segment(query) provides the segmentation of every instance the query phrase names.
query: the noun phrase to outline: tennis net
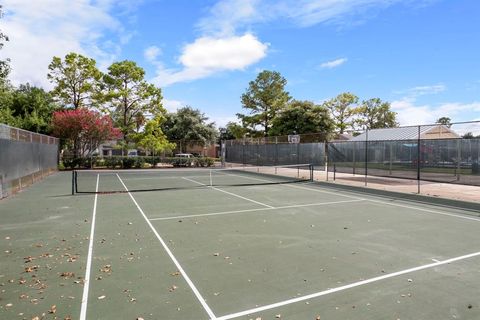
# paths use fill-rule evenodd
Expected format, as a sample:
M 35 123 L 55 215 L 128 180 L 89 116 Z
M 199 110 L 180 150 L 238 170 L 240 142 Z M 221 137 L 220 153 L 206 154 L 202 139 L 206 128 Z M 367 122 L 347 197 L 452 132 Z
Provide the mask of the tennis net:
M 300 164 L 298 165 L 270 166 L 252 167 L 248 166 L 216 169 L 205 168 L 161 169 L 150 170 L 146 169 L 126 170 L 77 170 L 72 173 L 72 193 L 110 193 L 167 190 L 209 187 L 263 185 L 313 181 L 313 166 L 309 164 Z

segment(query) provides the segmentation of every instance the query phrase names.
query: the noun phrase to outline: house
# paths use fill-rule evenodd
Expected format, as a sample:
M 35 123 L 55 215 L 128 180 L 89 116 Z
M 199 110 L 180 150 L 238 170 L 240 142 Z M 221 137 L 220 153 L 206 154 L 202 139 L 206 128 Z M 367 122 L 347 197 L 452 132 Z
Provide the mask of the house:
M 349 140 L 352 141 L 381 141 L 404 140 L 414 140 L 418 139 L 419 130 L 419 126 L 412 126 L 410 127 L 386 128 L 369 130 Z M 438 125 L 430 125 L 420 126 L 420 140 L 433 139 L 458 139 L 462 137 L 445 125 L 436 124 Z

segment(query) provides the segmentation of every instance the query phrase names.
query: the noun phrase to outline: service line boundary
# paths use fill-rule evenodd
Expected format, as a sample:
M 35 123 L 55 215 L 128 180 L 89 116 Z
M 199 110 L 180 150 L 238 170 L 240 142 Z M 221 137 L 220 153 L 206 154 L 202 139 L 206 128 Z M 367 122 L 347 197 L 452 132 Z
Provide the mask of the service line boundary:
M 315 188 L 309 187 L 316 182 L 308 182 L 301 185 L 283 184 L 278 184 L 281 186 L 312 191 L 315 192 L 330 194 L 349 198 L 358 200 L 363 199 L 370 202 L 380 204 L 399 207 L 436 214 L 452 217 L 468 220 L 480 222 L 480 218 L 459 214 L 425 208 L 418 206 L 405 205 L 403 204 L 380 200 L 371 199 L 366 197 L 362 198 L 355 196 L 347 194 L 324 190 L 317 187 Z M 247 179 L 260 181 L 267 182 L 273 182 L 265 179 L 241 176 Z M 431 204 L 425 203 L 425 205 L 435 206 L 435 204 Z M 233 174 L 229 174 L 227 175 L 240 176 Z M 455 209 L 461 210 L 461 208 L 457 208 Z
M 211 308 L 210 308 L 201 294 L 183 268 L 163 239 L 158 232 L 154 227 L 147 217 L 143 210 L 137 202 L 123 181 L 117 173 L 117 177 L 127 192 L 133 202 L 142 216 L 165 250 L 183 277 L 206 312 L 211 320 L 217 319 Z
M 353 199 L 351 200 L 347 200 L 327 202 L 312 203 L 306 204 L 301 204 L 285 206 L 273 207 L 271 208 L 267 207 L 248 209 L 227 211 L 207 213 L 201 214 L 181 215 L 165 217 L 152 218 L 148 219 L 151 221 L 155 221 L 170 220 L 191 218 L 200 217 L 204 217 L 222 215 L 236 214 L 243 213 L 248 213 L 261 211 L 282 210 L 280 209 L 298 208 L 307 207 L 328 205 L 348 203 L 364 201 L 366 199 Z

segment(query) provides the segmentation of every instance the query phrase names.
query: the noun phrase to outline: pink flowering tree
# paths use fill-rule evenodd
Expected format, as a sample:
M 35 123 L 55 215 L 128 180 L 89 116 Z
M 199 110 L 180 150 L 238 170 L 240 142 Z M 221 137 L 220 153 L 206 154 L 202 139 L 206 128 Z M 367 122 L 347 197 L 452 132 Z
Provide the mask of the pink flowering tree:
M 75 156 L 90 156 L 98 147 L 102 143 L 108 140 L 119 138 L 121 137 L 121 133 L 119 129 L 114 127 L 111 119 L 108 115 L 103 115 L 98 112 L 89 110 L 85 108 L 78 108 L 80 109 L 58 111 L 53 114 L 53 131 L 54 135 L 64 140 L 73 150 Z

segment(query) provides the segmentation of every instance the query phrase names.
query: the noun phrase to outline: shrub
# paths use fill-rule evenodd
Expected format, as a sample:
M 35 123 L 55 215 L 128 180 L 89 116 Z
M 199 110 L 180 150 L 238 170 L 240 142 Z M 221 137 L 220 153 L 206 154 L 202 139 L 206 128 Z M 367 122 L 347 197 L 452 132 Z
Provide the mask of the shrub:
M 122 159 L 121 157 L 117 157 L 113 156 L 111 157 L 106 157 L 104 158 L 104 162 L 107 168 L 111 169 L 115 169 L 117 166 L 121 166 L 122 164 Z
M 135 159 L 135 160 L 134 164 L 135 168 L 143 168 L 146 162 L 146 161 L 145 157 L 137 157 L 133 159 Z
M 122 168 L 127 169 L 129 169 L 133 167 L 135 163 L 135 158 L 131 157 L 123 157 L 122 160 Z

